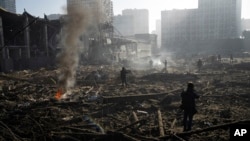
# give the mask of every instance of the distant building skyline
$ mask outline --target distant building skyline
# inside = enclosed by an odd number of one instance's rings
[[[149,33],[149,11],[146,9],[125,9],[122,11],[122,15],[132,16],[133,18],[134,30],[134,34],[140,34]]]
[[[83,8],[91,10],[89,11],[95,13],[91,13],[95,16],[99,16],[94,18],[98,19],[98,22],[103,23],[108,23],[112,22],[113,14],[113,4],[111,0],[67,0],[67,9],[70,5],[71,6],[78,8]]]
[[[150,32],[154,30],[155,30],[155,22],[156,20],[161,18],[161,12],[162,10],[183,9],[188,9],[197,8],[198,6],[198,0],[146,0],[148,1],[142,0],[112,0],[113,2],[113,7],[114,15],[117,15],[122,14],[122,10],[127,9],[148,9],[149,11],[149,30]],[[25,7],[26,11],[35,16],[43,17],[44,14],[48,15],[53,14],[65,14],[66,10],[66,1],[68,0],[16,0],[17,13],[21,14],[25,11],[24,10]],[[240,18],[249,19],[250,17],[250,0],[242,0],[242,17]]]
[[[239,38],[241,34],[241,0],[235,0],[231,1],[227,0],[199,0],[199,5],[198,9],[174,10],[170,10],[162,11],[161,25],[162,27],[162,46],[165,47],[170,46],[177,42],[184,41],[212,40],[217,39]]]
[[[246,30],[250,30],[250,19],[242,19],[242,24],[241,28],[242,26],[242,31]]]
[[[116,33],[120,36],[131,36],[135,33],[134,32],[133,16],[129,15],[117,15],[113,17],[114,32]]]
[[[136,34],[145,34],[149,33],[149,19],[148,10],[146,9],[126,9],[122,11],[122,15],[120,15],[114,16],[114,20],[113,24],[115,28],[115,30],[118,30],[119,34],[121,34],[123,36],[132,36]]]
[[[1,7],[5,9],[10,12],[15,13],[16,13],[16,0],[1,0],[0,3],[0,7]]]

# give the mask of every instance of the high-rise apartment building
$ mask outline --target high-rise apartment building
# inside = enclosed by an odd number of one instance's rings
[[[132,36],[136,34],[148,34],[149,32],[149,14],[148,10],[144,9],[126,9],[122,11],[122,15],[120,15],[114,16],[114,27],[124,36]]]
[[[111,0],[67,0],[67,7],[73,6],[74,7],[80,8],[91,9],[91,10],[89,11],[94,12],[95,18],[98,18],[99,21],[97,22],[104,23],[111,23],[113,19],[113,4]]]
[[[240,36],[241,32],[241,8],[242,0],[199,0],[198,7],[198,11],[200,15],[199,17],[200,19],[201,29],[203,29],[203,33],[199,35],[201,35],[203,39],[217,39],[224,38],[222,39],[229,38],[236,38]]]
[[[10,12],[15,13],[16,13],[16,1],[14,0],[0,0],[0,7],[1,7],[5,9]]]
[[[122,15],[128,16],[132,16],[133,18],[134,30],[134,34],[142,34],[149,33],[149,13],[147,9],[126,9],[122,11]]]
[[[133,16],[129,15],[116,15],[118,16],[114,16],[114,20],[113,23],[115,30],[114,28],[115,32],[116,32],[121,36],[130,36],[134,35],[134,21],[133,23],[134,19]]]
[[[237,38],[241,35],[241,0],[198,0],[198,9],[173,10],[163,11],[161,12],[162,26],[162,46],[166,46],[175,42],[184,41],[192,41],[220,39]]]
[[[174,42],[180,40],[195,40],[199,39],[198,33],[199,31],[198,26],[199,28],[198,21],[198,16],[195,14],[198,14],[197,9],[189,9],[187,10],[183,10],[163,11],[162,14],[162,23],[161,27],[162,31],[161,30],[162,36],[162,45],[166,44],[167,43]]]

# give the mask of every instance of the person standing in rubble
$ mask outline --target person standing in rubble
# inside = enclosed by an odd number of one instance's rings
[[[232,65],[233,61],[233,56],[234,55],[230,54],[230,62]]]
[[[217,61],[221,63],[221,56],[220,53],[217,57]]]
[[[201,68],[203,64],[201,59],[199,59],[197,63],[198,70],[200,73]]]
[[[194,84],[190,82],[187,85],[187,89],[181,93],[181,97],[182,99],[180,108],[183,110],[184,110],[183,125],[183,131],[190,131],[192,127],[192,123],[194,114],[198,113],[197,112],[195,104],[195,99],[199,98],[199,94],[198,96],[194,91]]]
[[[149,62],[149,65],[152,70],[153,67],[153,62],[152,58]]]
[[[127,88],[128,83],[127,85],[127,80],[126,76],[128,72],[125,68],[126,67],[122,67],[122,70],[120,72],[122,84],[123,88],[125,85]]]
[[[165,68],[164,69],[165,72],[167,72],[167,60],[165,58],[164,64]]]

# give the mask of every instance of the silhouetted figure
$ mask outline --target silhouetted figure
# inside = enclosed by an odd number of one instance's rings
[[[201,59],[199,59],[197,63],[198,71],[200,72],[202,65],[203,64]]]
[[[233,56],[234,55],[230,54],[230,63],[233,63]]]
[[[151,60],[150,59],[149,64],[150,68],[153,68],[153,61]]]
[[[126,76],[128,72],[125,68],[126,67],[122,67],[122,69],[120,73],[121,73],[121,76],[122,86],[127,86],[128,85],[127,82]]]
[[[167,60],[165,58],[164,64],[165,68],[164,69],[166,73],[167,71]]]
[[[220,53],[217,57],[218,62],[221,62],[221,56]]]
[[[183,126],[184,126],[183,130],[186,131],[187,131],[191,130],[192,126],[193,117],[197,112],[196,108],[195,107],[195,99],[200,97],[194,92],[194,87],[193,83],[188,83],[187,88],[187,90],[182,92],[181,95],[182,101],[182,105],[179,107],[184,110]]]

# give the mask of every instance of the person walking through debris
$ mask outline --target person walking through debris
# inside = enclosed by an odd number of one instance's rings
[[[182,101],[181,101],[182,103],[180,107],[183,111],[184,110],[183,126],[184,126],[183,130],[186,131],[187,131],[191,130],[194,113],[195,115],[197,112],[196,108],[195,107],[195,99],[200,97],[198,96],[200,95],[197,95],[194,91],[194,84],[190,82],[187,86],[187,90],[182,92],[181,95]]]
[[[233,63],[233,56],[234,55],[230,54],[230,63]]]
[[[121,74],[120,72],[121,76],[122,86],[127,86],[128,85],[127,82],[126,76],[128,72],[125,68],[126,67],[122,67]]]
[[[167,72],[167,60],[165,58],[164,64],[165,68],[164,69],[165,72]]]
[[[153,60],[150,60],[149,63],[150,68],[152,69],[153,67]]]
[[[221,62],[221,56],[220,53],[217,57],[218,62]]]
[[[202,65],[202,60],[200,58],[197,63],[198,71],[200,72]]]

